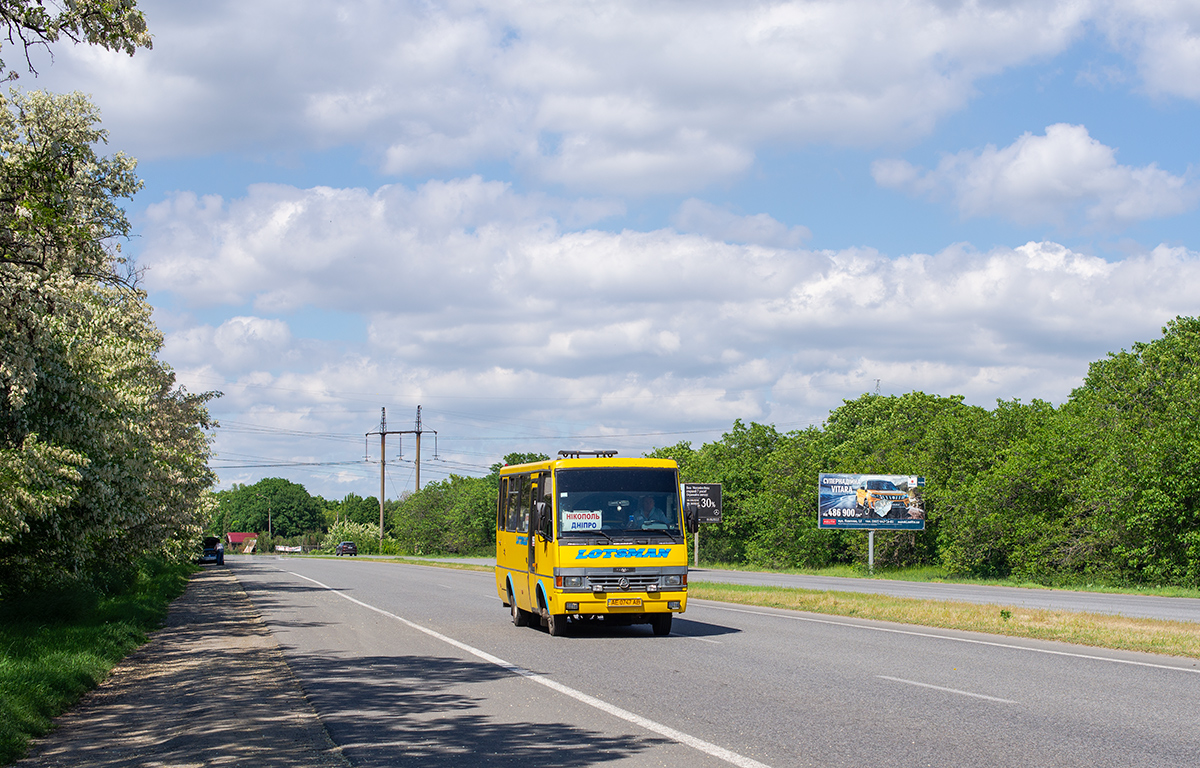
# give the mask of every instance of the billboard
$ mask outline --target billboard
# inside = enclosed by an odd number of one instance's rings
[[[683,483],[685,509],[696,509],[699,523],[714,524],[719,524],[721,520],[722,507],[721,500],[721,484]]]
[[[925,483],[922,477],[907,475],[823,474],[819,474],[819,527],[830,529],[921,530],[925,528],[925,514],[922,496]]]

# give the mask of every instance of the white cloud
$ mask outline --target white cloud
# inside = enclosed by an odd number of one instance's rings
[[[156,47],[131,58],[85,47],[61,48],[53,67],[43,64],[41,83],[96,93],[117,144],[144,158],[236,151],[271,152],[348,145],[365,147],[389,173],[459,170],[481,161],[511,161],[534,177],[580,188],[641,193],[695,189],[745,171],[762,142],[791,145],[814,141],[873,146],[922,135],[941,117],[964,106],[978,78],[1062,50],[1081,33],[1089,3],[832,0],[755,3],[530,2],[484,3],[272,2],[183,4],[143,0]]]
[[[739,215],[692,197],[683,202],[672,219],[674,226],[681,231],[702,234],[717,240],[743,244],[755,244],[772,247],[796,248],[811,237],[811,232],[804,226],[787,226],[767,214]]]
[[[269,368],[285,359],[293,341],[289,326],[281,320],[242,316],[236,316],[225,321],[215,328],[209,325],[193,326],[167,336],[164,343],[163,356],[177,365],[192,367],[202,365],[218,371],[236,372]]]
[[[1099,23],[1118,48],[1128,50],[1134,59],[1145,88],[1151,93],[1200,100],[1200,6],[1191,0],[1117,0],[1100,16]]]
[[[1054,124],[1040,137],[1027,132],[1010,145],[999,149],[990,144],[979,152],[968,150],[943,157],[936,169],[926,171],[901,160],[883,160],[875,163],[871,169],[877,184],[935,198],[951,197],[963,217],[1001,216],[1022,224],[1047,223],[1061,225],[1082,223],[1110,230],[1136,221],[1178,215],[1192,209],[1200,197],[1198,186],[1185,177],[1173,175],[1154,164],[1138,167],[1117,164],[1116,150],[1091,137],[1083,125]]]
[[[344,340],[374,370],[362,387],[429,392],[434,380],[445,393],[471,398],[472,393],[577,396],[593,403],[630,388],[668,398],[683,390],[722,391],[708,406],[750,397],[766,415],[775,401],[826,407],[855,392],[828,388],[843,377],[882,378],[893,392],[919,386],[966,394],[982,402],[1009,396],[1063,397],[1091,359],[1150,334],[1170,315],[1195,311],[1187,286],[1200,279],[1200,261],[1192,251],[1164,249],[1113,263],[1046,242],[981,254],[958,246],[936,254],[889,258],[870,250],[815,251],[740,245],[667,229],[647,232],[565,231],[537,200],[474,178],[376,191],[258,187],[241,200],[200,203],[183,194],[155,209],[146,231],[148,285],[194,307],[251,302],[266,317],[298,306],[358,313],[369,319],[367,338]],[[236,318],[220,328],[180,329],[167,349],[198,365],[209,347],[218,360],[243,360],[245,372],[270,368],[256,357],[289,346],[286,327],[262,318]],[[340,362],[327,346],[322,353],[292,366],[298,376],[316,376],[319,368]],[[807,377],[809,391],[772,399],[769,390],[788,378]]]

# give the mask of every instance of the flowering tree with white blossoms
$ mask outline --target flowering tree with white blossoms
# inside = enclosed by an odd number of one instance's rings
[[[118,200],[132,196],[140,187],[134,160],[120,153],[101,157],[95,148],[106,140],[95,108],[80,94],[13,93],[0,101],[0,597],[9,589],[69,579],[87,579],[148,553],[180,555],[199,532],[213,476],[207,466],[210,422],[204,405],[214,393],[192,394],[177,386],[171,368],[157,358],[163,339],[151,320],[151,309],[118,245],[130,227]]]

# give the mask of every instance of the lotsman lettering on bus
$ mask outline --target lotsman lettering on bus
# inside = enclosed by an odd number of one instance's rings
[[[575,559],[604,558],[664,558],[669,556],[672,551],[668,548],[652,548],[622,549],[602,548],[600,549],[581,549],[577,554]]]

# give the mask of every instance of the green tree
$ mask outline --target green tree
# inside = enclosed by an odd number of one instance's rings
[[[829,467],[827,442],[819,429],[811,427],[805,430],[789,433],[780,439],[771,453],[764,458],[765,477],[762,491],[756,495],[752,505],[756,511],[757,520],[754,532],[746,546],[747,562],[766,567],[825,567],[845,557],[846,538],[819,529],[817,523],[817,476]]]
[[[364,498],[350,492],[341,500],[339,509],[341,518],[360,524],[374,524],[376,528],[376,536],[378,539],[378,528],[380,511],[379,500],[373,496]]]
[[[1079,504],[1092,517],[1107,524],[1113,533],[1112,556],[1128,578],[1163,583],[1200,584],[1200,409],[1200,318],[1177,317],[1162,328],[1162,338],[1147,343],[1140,342],[1091,365],[1083,385],[1075,390],[1063,410],[1077,427],[1078,444],[1086,448],[1088,460],[1080,469]]]
[[[317,498],[312,497],[302,485],[280,478],[265,478],[252,485],[235,485],[233,489],[218,493],[218,513],[213,520],[214,533],[222,534],[229,531],[254,532],[266,535],[269,527],[275,536],[286,538],[323,531],[324,525],[323,508]]]
[[[682,442],[670,447],[656,449],[646,455],[652,458],[671,458],[679,462],[681,482],[722,483],[722,522],[718,525],[706,525],[700,537],[702,555],[711,560],[730,562],[746,561],[749,542],[754,538],[763,522],[764,508],[760,497],[765,487],[767,458],[783,437],[772,426],[752,423],[748,426],[736,419],[731,429],[718,441],[704,445],[698,450],[692,450],[690,443]]]
[[[0,23],[7,25],[7,41],[20,44],[29,70],[34,71],[29,56],[30,48],[40,47],[47,49],[64,36],[75,43],[84,42],[131,55],[140,47],[152,48],[151,38],[142,13],[136,7],[136,0],[72,0],[53,6],[53,11],[47,8],[44,0],[0,0]],[[6,79],[15,79],[18,75],[0,60],[0,73],[6,73]]]
[[[481,552],[494,545],[497,496],[497,485],[488,478],[470,478],[452,474],[445,480],[430,483],[400,501],[390,514],[390,531],[404,552],[423,554],[469,554]]]
[[[106,139],[94,107],[81,95],[13,94],[0,107],[0,479],[0,592],[66,579],[86,579],[123,566],[144,552],[182,555],[203,522],[212,475],[207,467],[209,419],[204,406],[211,394],[191,395],[176,385],[171,369],[156,358],[163,340],[152,322],[145,294],[133,286],[116,241],[130,230],[117,199],[131,196],[140,186],[132,160],[121,155],[101,157],[94,148]]]

